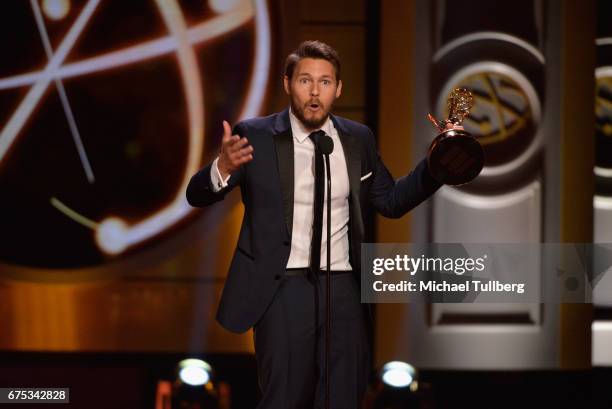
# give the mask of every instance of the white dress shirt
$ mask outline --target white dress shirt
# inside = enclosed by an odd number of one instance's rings
[[[290,109],[290,120],[293,137],[294,157],[294,200],[292,236],[290,256],[286,268],[303,268],[309,266],[310,252],[310,245],[313,231],[314,173],[314,144],[308,136],[312,131],[307,131]],[[338,133],[329,117],[320,128],[333,139],[334,149],[330,156],[330,162],[332,178],[331,183],[332,194],[331,199],[331,270],[352,270],[349,260],[349,242],[348,233],[349,211],[349,196],[350,188],[346,161]],[[321,269],[325,269],[327,261],[327,184],[325,184],[325,194],[322,237],[321,246]],[[228,177],[223,181],[217,166],[218,157],[212,164],[211,180],[214,190],[218,191],[227,185]]]

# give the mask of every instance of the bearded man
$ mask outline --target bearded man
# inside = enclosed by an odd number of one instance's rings
[[[218,157],[192,177],[187,190],[187,199],[192,206],[203,207],[222,200],[233,188],[240,187],[244,209],[244,219],[217,313],[217,320],[228,330],[239,333],[253,328],[259,383],[262,394],[258,409],[324,408],[324,348],[326,295],[323,277],[327,266],[327,221],[317,230],[315,179],[319,138],[330,136],[334,149],[329,156],[331,180],[331,318],[332,326],[329,356],[330,407],[338,409],[360,408],[371,368],[371,320],[368,305],[360,303],[360,246],[364,238],[364,216],[371,206],[385,217],[398,218],[425,200],[441,186],[429,173],[426,160],[422,160],[410,174],[395,180],[379,157],[373,132],[365,125],[331,114],[334,102],[342,93],[339,56],[331,46],[318,41],[306,41],[287,57],[283,82],[290,106],[283,111],[266,117],[249,119],[236,124],[233,131],[225,120],[221,149]],[[322,214],[327,214],[327,189],[322,187],[324,197]]]

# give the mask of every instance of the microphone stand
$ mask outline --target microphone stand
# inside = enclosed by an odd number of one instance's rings
[[[329,366],[330,362],[331,340],[331,171],[329,155],[333,152],[333,140],[328,135],[324,134],[324,138],[317,140],[315,154],[323,154],[324,160],[327,185],[327,242],[326,247],[327,251],[326,264],[326,305],[325,344],[324,362],[325,382],[325,408],[329,409],[330,405],[330,370]],[[318,327],[318,320],[319,276],[317,272],[316,277],[315,303],[317,314],[317,329]],[[315,345],[318,345],[319,337],[317,337]],[[325,188],[322,193],[325,194]],[[320,249],[315,250],[320,252]]]
[[[331,265],[331,180],[329,154],[324,154],[326,174],[327,186],[327,235],[326,286],[326,318],[325,341],[325,377],[326,381],[325,390],[325,408],[330,409],[330,372],[329,368],[331,341],[331,279],[330,281],[331,271],[330,267]]]

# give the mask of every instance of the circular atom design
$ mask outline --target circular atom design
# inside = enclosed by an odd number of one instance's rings
[[[104,1],[35,0],[3,4],[3,16],[13,22],[0,28],[0,36],[11,39],[4,53],[0,76],[0,223],[4,245],[0,247],[0,262],[13,265],[53,268],[73,268],[95,265],[123,256],[167,235],[194,212],[183,197],[189,179],[215,152],[222,132],[221,119],[235,120],[259,115],[264,103],[272,52],[269,9],[266,1],[222,1],[132,0],[128,2]]]

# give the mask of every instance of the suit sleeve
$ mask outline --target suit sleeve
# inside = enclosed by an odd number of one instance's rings
[[[192,176],[186,190],[186,198],[188,203],[194,207],[205,207],[224,199],[225,195],[242,183],[244,176],[244,166],[242,166],[230,176],[226,186],[220,189],[214,187],[212,183],[211,172],[213,172],[213,161],[200,170]],[[245,136],[245,126],[240,123],[234,127],[232,133]]]
[[[371,203],[378,212],[384,216],[390,218],[397,218],[401,217],[435,193],[442,185],[432,177],[429,171],[426,158],[422,159],[410,173],[395,180],[382,161],[376,147],[374,138],[370,130],[368,137],[371,152],[376,156],[372,159],[374,164],[374,174],[369,199]]]

